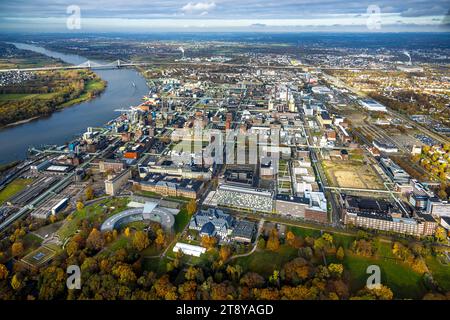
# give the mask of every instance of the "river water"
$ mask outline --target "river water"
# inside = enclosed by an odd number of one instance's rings
[[[136,71],[132,69],[112,69],[110,70],[94,70],[102,79],[107,81],[107,86],[104,92],[98,97],[92,100],[75,105],[53,113],[52,115],[12,127],[8,127],[0,130],[0,164],[25,159],[29,146],[37,146],[45,144],[63,144],[78,135],[86,131],[86,127],[99,127],[120,114],[114,110],[140,104],[144,95],[148,94],[148,87],[144,78]],[[77,65],[89,59],[76,55],[64,54],[33,45],[18,43],[13,43],[20,49],[28,50],[41,53],[51,57],[58,58],[69,64]]]

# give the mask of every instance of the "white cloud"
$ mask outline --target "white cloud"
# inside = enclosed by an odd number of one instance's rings
[[[186,13],[189,14],[194,14],[207,15],[209,11],[210,11],[214,10],[216,6],[215,2],[201,2],[195,3],[189,2],[189,3],[182,7],[181,10]]]

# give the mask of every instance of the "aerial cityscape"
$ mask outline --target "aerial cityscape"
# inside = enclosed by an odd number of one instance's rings
[[[0,259],[0,300],[450,300],[450,13],[447,1],[381,1],[376,4],[352,1],[280,1],[276,4],[255,1],[184,2],[179,0],[127,3],[121,0],[73,3],[64,1],[26,1],[0,3]],[[269,314],[269,308],[254,310],[237,303],[222,314]],[[221,310],[189,309],[188,303],[176,314],[211,314]]]

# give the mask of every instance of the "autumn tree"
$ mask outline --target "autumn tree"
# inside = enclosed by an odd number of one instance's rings
[[[86,241],[87,246],[92,249],[97,250],[98,250],[102,249],[105,243],[105,241],[100,231],[99,231],[95,228],[93,228],[88,237]]]
[[[280,243],[277,230],[274,228],[273,228],[270,233],[266,246],[268,250],[274,251],[278,251],[279,247],[280,247]]]
[[[286,235],[286,239],[287,243],[291,246],[293,246],[295,242],[295,238],[296,238],[293,232],[292,231],[288,231]]]
[[[85,196],[86,200],[92,200],[94,197],[94,191],[91,185],[89,185],[85,190]]]
[[[290,282],[296,285],[308,278],[311,271],[310,267],[308,263],[305,259],[299,257],[287,263],[283,267],[282,272],[286,281]]]
[[[211,236],[208,236],[206,235],[201,238],[201,242],[202,246],[208,249],[214,248],[217,242],[217,239],[215,237]]]
[[[251,288],[259,288],[263,286],[265,282],[265,281],[264,277],[263,277],[257,273],[253,272],[248,272],[241,277],[240,282],[241,285]]]
[[[4,264],[0,264],[0,280],[8,279],[7,278],[9,274],[9,271],[8,270]]]
[[[150,243],[147,233],[146,233],[143,231],[138,231],[134,234],[133,241],[133,246],[137,249],[135,250],[141,251],[148,247]]]
[[[201,268],[198,268],[193,266],[189,266],[185,273],[185,279],[189,281],[195,281],[202,282],[204,279],[203,272]]]
[[[21,278],[18,274],[14,274],[11,280],[11,286],[14,290],[18,291],[19,290],[23,287],[23,282]]]
[[[447,232],[444,227],[438,226],[436,229],[435,233],[435,237],[437,241],[441,242],[445,242],[447,238]]]
[[[132,269],[133,268],[129,265],[124,263],[117,263],[112,269],[112,274],[117,277],[120,283],[127,284],[135,282],[137,279],[136,275]]]
[[[156,244],[158,248],[160,248],[164,245],[165,241],[165,237],[164,233],[162,229],[158,229],[156,232],[156,236],[155,243]]]
[[[341,247],[339,247],[336,254],[337,259],[342,261],[344,258],[345,252],[344,254],[344,249]]]
[[[17,257],[22,255],[24,250],[23,243],[21,242],[16,242],[12,244],[11,250],[12,256]]]
[[[77,210],[80,211],[84,209],[84,205],[83,202],[79,201],[77,201],[76,206]]]
[[[362,290],[359,291],[356,296],[352,297],[351,300],[392,300],[393,298],[393,293],[389,287],[382,285],[378,286],[378,287],[370,289],[366,287]]]
[[[196,203],[195,199],[192,199],[187,203],[186,208],[189,215],[193,215],[197,210],[197,201]]]
[[[340,278],[344,270],[344,268],[342,264],[337,264],[331,263],[328,267],[328,269],[331,275],[333,275],[338,278]]]
[[[231,255],[231,248],[229,246],[225,245],[222,245],[219,251],[219,255],[222,261],[224,262],[228,260],[228,259]]]

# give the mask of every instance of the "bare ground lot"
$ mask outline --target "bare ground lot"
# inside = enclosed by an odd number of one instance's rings
[[[365,165],[362,161],[335,161],[325,160],[323,162],[323,166],[330,182],[332,186],[346,188],[371,189],[376,189],[380,190],[385,189],[383,183],[377,175],[369,165]]]

